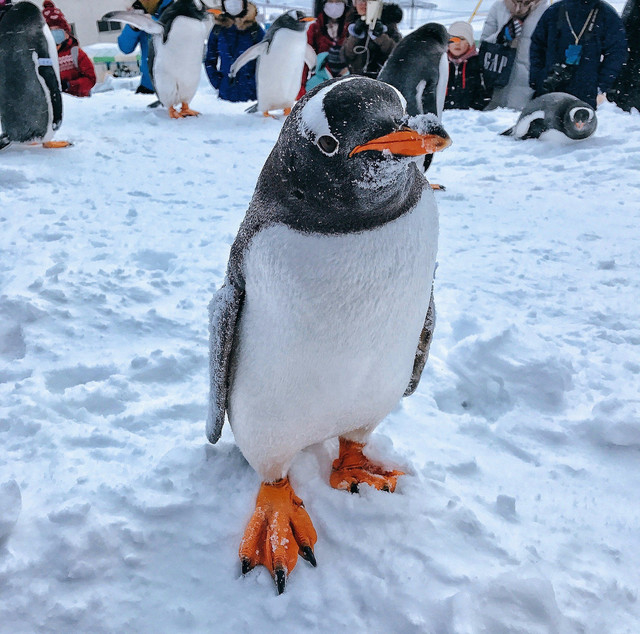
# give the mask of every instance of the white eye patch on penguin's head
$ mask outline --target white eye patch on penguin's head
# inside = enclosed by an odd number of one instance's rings
[[[447,146],[450,142],[448,136],[435,117],[430,115],[408,118],[406,114],[406,101],[399,91],[384,83],[361,77],[351,76],[326,83],[306,95],[292,114],[292,119],[296,120],[299,134],[315,146],[315,153],[320,157],[332,157],[350,159],[351,163],[363,161],[370,164],[390,160],[407,163],[403,159],[437,151]],[[349,171],[357,171],[356,165],[351,165]],[[313,156],[314,149],[308,152]],[[369,169],[363,163],[362,168]]]
[[[578,130],[582,129],[588,123],[592,120],[594,115],[594,111],[584,107],[580,106],[571,109],[569,113],[570,118],[571,122],[575,125]]]
[[[426,182],[413,161],[413,157],[443,149],[451,142],[435,117],[429,116],[408,117],[405,109],[406,103],[399,91],[385,83],[359,76],[350,76],[324,83],[308,93],[295,106],[284,124],[278,140],[263,169],[261,180],[269,182],[283,204],[282,219],[294,227],[316,231],[354,231],[373,226],[397,217],[413,197],[420,196]]]

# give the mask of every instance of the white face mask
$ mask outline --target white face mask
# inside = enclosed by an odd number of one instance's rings
[[[232,16],[238,16],[244,10],[244,5],[242,0],[227,0],[224,4],[227,13]]]
[[[326,2],[323,9],[324,13],[330,18],[337,19],[341,17],[344,14],[345,6],[343,2]]]

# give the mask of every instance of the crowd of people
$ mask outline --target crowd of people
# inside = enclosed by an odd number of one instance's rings
[[[449,75],[445,109],[489,109],[504,107],[520,110],[533,98],[549,92],[567,92],[595,107],[602,102],[607,94],[627,110],[640,107],[640,62],[637,41],[627,42],[623,21],[614,8],[604,0],[496,0],[490,7],[477,46],[472,25],[468,21],[450,24],[448,45]],[[377,20],[366,19],[368,0],[316,0],[314,21],[307,31],[307,41],[317,55],[316,68],[304,68],[298,97],[325,80],[351,73],[375,78],[402,37],[398,27],[404,14],[398,4],[383,3]],[[266,32],[257,20],[257,7],[248,0],[223,0],[208,39],[204,63],[208,78],[221,99],[234,102],[256,100],[255,62],[247,63],[232,80],[229,74],[233,62],[250,47],[262,40]],[[88,97],[97,80],[93,64],[79,45],[66,18],[51,0],[44,0],[42,12],[57,45],[62,91],[80,97]],[[118,44],[123,53],[131,53],[140,45],[141,77],[137,92],[150,95],[154,90],[147,63],[148,34],[126,25],[118,39]],[[136,0],[131,8],[143,11],[157,20],[172,0]],[[640,21],[640,0],[628,0],[623,17],[628,21]],[[0,18],[12,6],[12,0],[0,0]],[[619,75],[631,86],[631,93],[615,83]]]

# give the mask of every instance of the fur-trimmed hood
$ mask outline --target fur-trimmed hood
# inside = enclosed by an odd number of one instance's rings
[[[226,13],[222,13],[215,16],[215,24],[224,28],[227,28],[235,24],[238,30],[246,30],[255,24],[257,20],[257,6],[250,2],[247,2],[247,10],[244,16],[236,18]]]

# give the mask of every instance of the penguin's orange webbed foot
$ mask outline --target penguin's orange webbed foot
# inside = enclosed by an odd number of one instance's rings
[[[286,107],[288,108],[284,108],[283,112],[284,116],[288,116],[291,112],[291,107]]]
[[[178,119],[183,118],[184,115],[173,107],[174,106],[170,106],[168,110],[168,111],[170,118],[174,119]]]
[[[394,470],[388,471],[368,459],[363,453],[364,444],[355,442],[344,438],[340,438],[340,450],[339,457],[334,461],[330,479],[330,483],[333,488],[349,491],[353,493],[358,492],[358,484],[368,484],[376,489],[391,492],[395,491],[398,476],[405,475],[402,471]]]
[[[279,595],[284,591],[287,577],[294,568],[297,562],[298,554],[316,567],[316,563],[313,548],[317,540],[316,532],[300,498],[296,496],[287,477],[272,483],[262,482],[257,498],[255,511],[246,528],[238,553],[242,563],[242,573],[245,574],[257,565],[263,565],[272,573]]]
[[[42,146],[47,149],[54,149],[70,147],[72,146],[72,143],[67,141],[49,141],[44,143],[43,141]]]
[[[199,116],[200,112],[190,109],[189,105],[183,101],[181,105],[181,109],[180,113],[182,117],[193,116]]]

